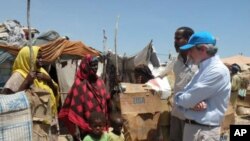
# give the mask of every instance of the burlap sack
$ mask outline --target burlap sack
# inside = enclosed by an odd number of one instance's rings
[[[232,104],[230,102],[229,104],[223,120],[221,124],[221,133],[225,133],[228,129],[229,131],[230,125],[235,123],[235,111]]]
[[[26,92],[26,94],[29,100],[31,106],[31,110],[33,121],[38,121],[43,122],[48,124],[52,123],[52,117],[50,105],[49,103],[50,95],[47,91],[37,88],[31,88],[33,89],[28,89]]]
[[[237,115],[250,115],[250,107],[238,106],[236,110]]]
[[[26,94],[29,100],[31,107],[31,111],[33,122],[33,141],[57,141],[58,139],[58,127],[55,117],[52,117],[50,105],[50,95],[47,91],[37,88],[34,88],[26,90]]]

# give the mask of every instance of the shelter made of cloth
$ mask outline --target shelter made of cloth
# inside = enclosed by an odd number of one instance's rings
[[[221,59],[223,63],[230,64],[230,65],[235,63],[238,64],[242,65],[243,64],[249,64],[250,66],[250,57],[245,56],[241,55],[234,55],[236,56],[226,57],[228,58],[223,58]]]
[[[100,54],[100,52],[86,45],[80,41],[70,41],[63,38],[60,38],[56,40],[40,46],[42,48],[40,48],[42,52],[44,61],[51,63],[55,61],[59,56],[64,55],[70,55],[82,57],[88,54],[92,55],[93,56],[99,56]],[[15,56],[17,55],[20,49],[14,46],[1,45],[0,43],[0,49],[2,49],[6,51]]]

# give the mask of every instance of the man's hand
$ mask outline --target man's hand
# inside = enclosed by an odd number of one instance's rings
[[[202,111],[206,109],[207,108],[207,104],[203,101],[202,101],[198,103],[192,108],[192,110],[197,111]]]

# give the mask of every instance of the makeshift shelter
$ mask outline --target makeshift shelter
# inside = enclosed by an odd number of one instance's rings
[[[46,62],[51,63],[55,61],[62,55],[69,55],[74,56],[80,58],[87,54],[90,54],[95,56],[99,56],[100,54],[100,52],[99,51],[87,46],[80,41],[70,41],[63,38],[61,38],[43,45],[40,45],[43,56],[43,58]],[[0,49],[2,49],[11,54],[14,56],[16,56],[21,48],[18,48],[15,46],[1,45],[0,43]]]
[[[117,82],[114,80],[118,79],[115,77],[119,77],[119,81],[131,83],[135,83],[134,72],[135,67],[139,66],[140,65],[147,65],[151,64],[155,67],[159,67],[160,65],[160,63],[155,51],[155,50],[153,47],[152,41],[150,41],[150,43],[139,52],[132,56],[120,56],[112,52],[108,52],[107,59],[107,63],[106,68],[110,68],[106,70],[106,83],[109,87],[110,90],[112,90],[116,84],[113,83]],[[119,69],[118,70],[118,71],[115,70]],[[117,61],[116,59],[117,57]]]
[[[50,64],[55,64],[56,68],[59,73],[60,77],[58,81],[59,85],[62,90],[66,89],[68,89],[64,91],[67,92],[67,91],[72,84],[73,83],[75,73],[69,73],[66,71],[72,70],[76,70],[77,67],[74,65],[68,65],[71,64],[75,64],[80,59],[87,54],[90,54],[94,56],[99,56],[100,52],[90,47],[89,47],[80,41],[70,41],[63,38],[59,38],[54,41],[50,42],[46,44],[40,45],[43,56],[44,61],[48,62]],[[4,51],[9,53],[13,56],[17,55],[20,49],[21,48],[19,48],[15,46],[1,45],[0,43],[0,50],[4,50]],[[64,80],[68,82],[72,82],[72,83],[66,85],[65,82],[61,82],[61,81],[65,81]]]
[[[25,38],[25,34],[22,27],[24,27],[16,20],[7,20],[2,23],[0,23],[0,44],[10,45],[14,45],[21,46],[25,44],[27,42]]]
[[[13,46],[16,48],[21,48],[27,44],[27,39],[26,39],[28,32],[28,31],[27,27],[23,27],[17,20],[7,20],[2,23],[0,23],[0,45]],[[1,64],[7,60],[8,61],[13,61],[14,57],[10,54],[7,52],[3,50],[0,50],[0,64]],[[37,29],[33,28],[31,28],[31,34],[34,36],[40,32]]]
[[[0,45],[8,46],[16,46],[17,48],[22,46],[22,45],[26,44],[27,41],[26,41],[24,32],[22,28],[22,25],[16,20],[7,20],[1,23],[0,24]],[[0,87],[3,86],[6,81],[11,73],[11,69],[14,58],[12,55],[4,50],[0,49]]]
[[[250,67],[250,57],[245,56],[241,55],[234,55],[236,56],[226,57],[228,58],[223,58],[221,59],[224,64],[225,62],[225,64],[230,66],[231,65],[235,63],[239,65],[240,65],[241,69],[244,70],[248,70]]]
[[[234,56],[228,57],[226,58],[222,58],[222,60],[224,63],[231,64],[236,63],[240,65],[241,65],[245,64],[250,65],[250,57],[245,56],[241,55],[236,55]]]

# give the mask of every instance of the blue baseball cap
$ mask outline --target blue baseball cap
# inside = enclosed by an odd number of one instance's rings
[[[181,47],[180,46],[180,50],[187,50],[197,45],[202,44],[211,44],[215,45],[216,44],[216,40],[211,33],[207,32],[196,32],[198,33],[194,33],[190,38],[187,44]]]

